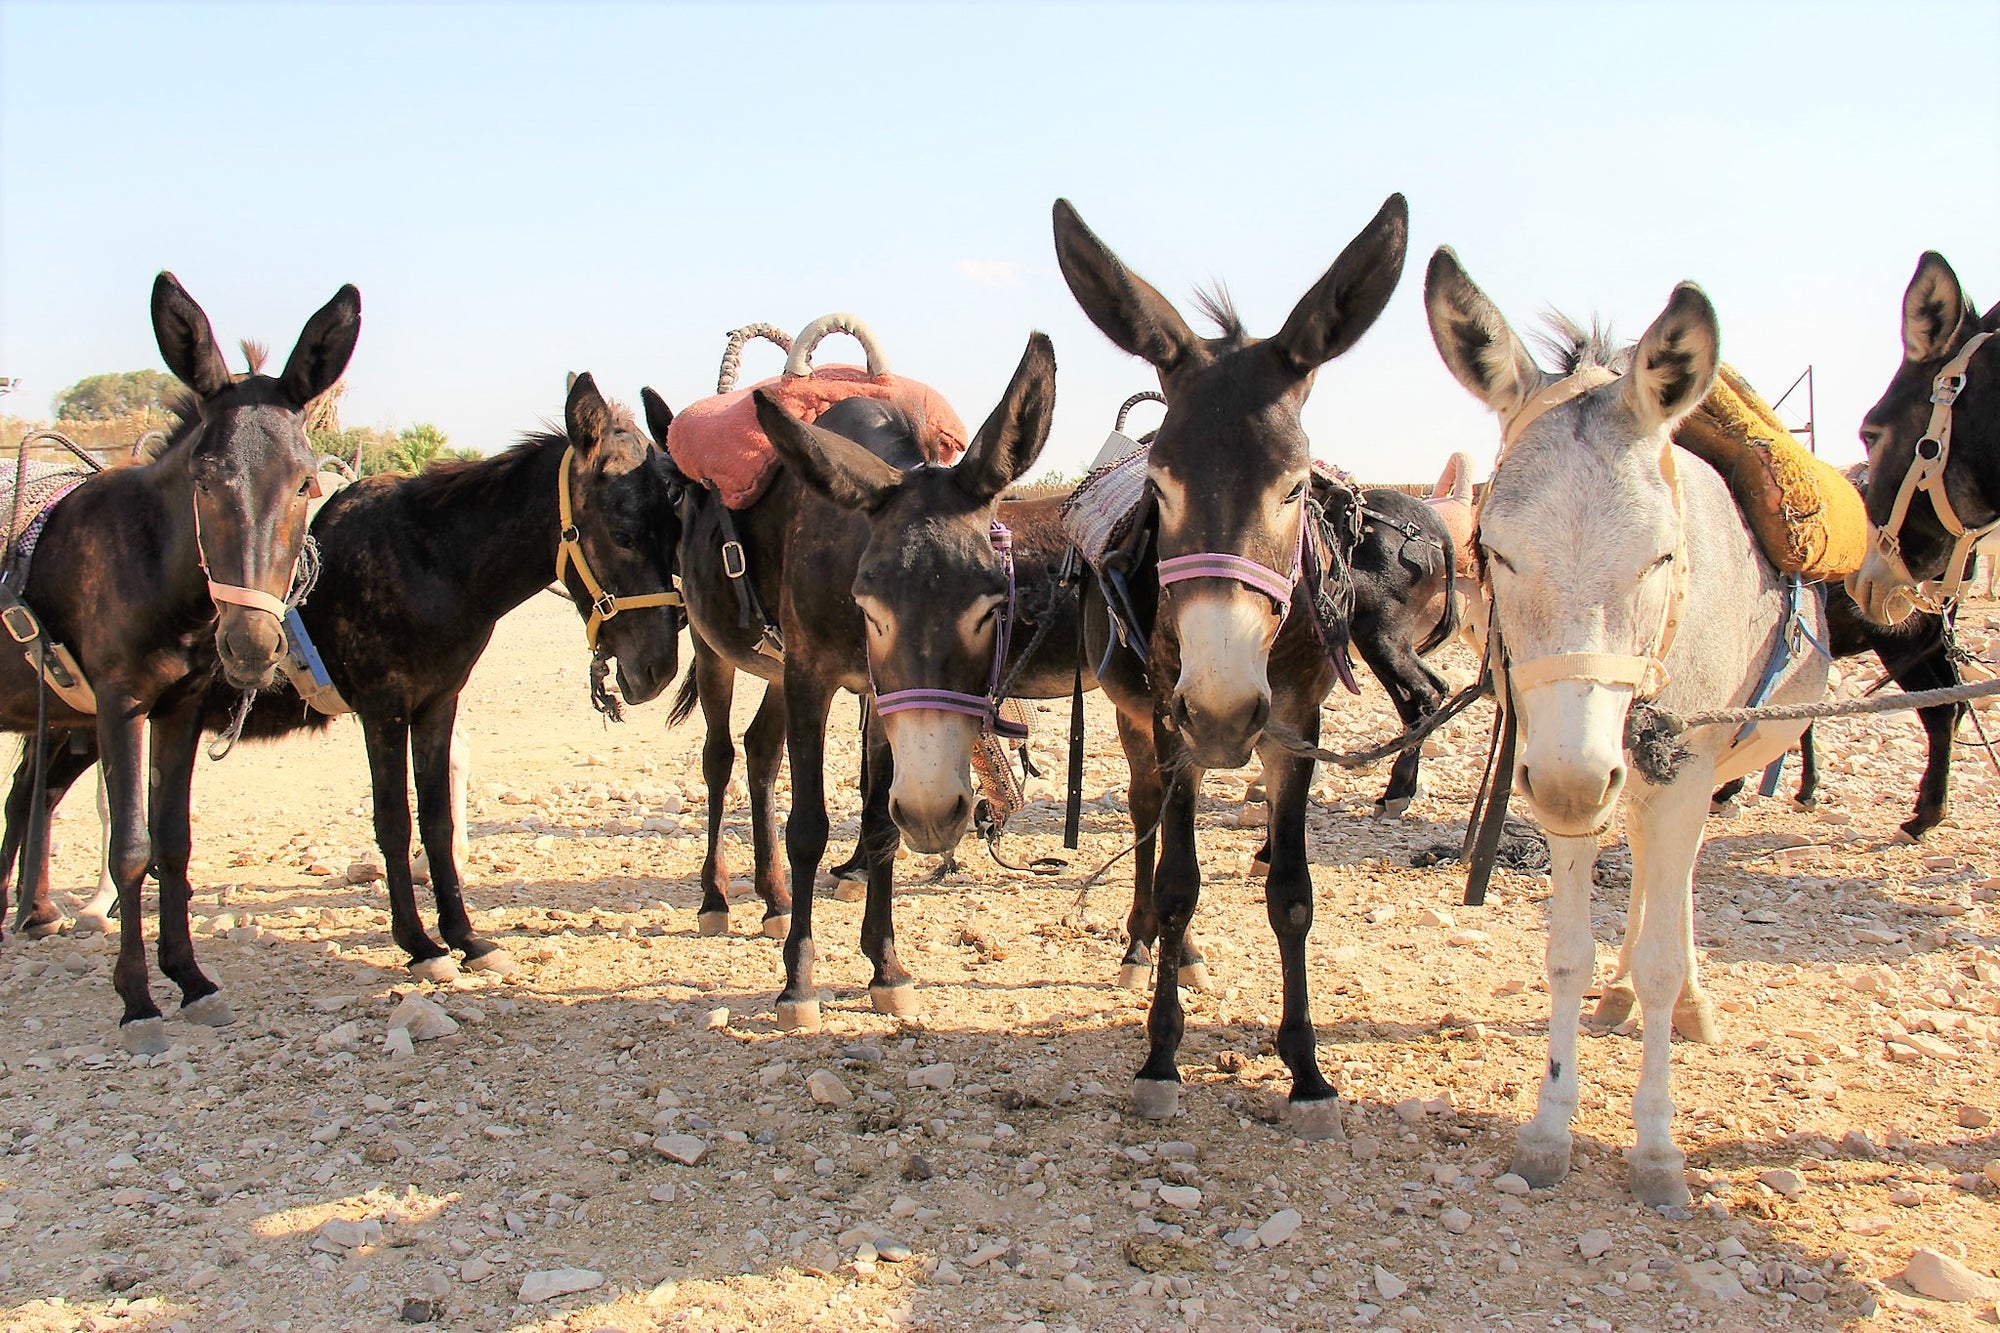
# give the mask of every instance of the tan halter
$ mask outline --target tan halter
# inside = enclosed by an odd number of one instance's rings
[[[593,603],[585,625],[587,644],[595,652],[602,623],[625,610],[684,605],[681,594],[672,588],[658,593],[619,597],[607,594],[589,567],[574,520],[570,485],[571,465],[575,450],[573,445],[566,449],[559,469],[558,492],[560,530],[554,577],[559,584],[564,581],[566,567],[573,566]]]
[[[213,602],[220,604],[226,603],[263,611],[282,622],[290,608],[289,603],[282,597],[254,588],[217,582],[214,578],[203,545],[198,500],[193,504],[194,536],[198,563],[204,576],[209,594]],[[288,588],[298,569],[295,561],[293,574],[288,577]]]
[[[1673,580],[1662,615],[1662,621],[1649,649],[1641,654],[1582,652],[1554,654],[1506,666],[1511,690],[1522,691],[1568,679],[1633,688],[1635,699],[1650,700],[1664,690],[1671,677],[1664,660],[1676,636],[1687,594],[1689,570],[1685,528],[1685,497],[1670,438],[1660,456],[1660,468],[1671,489],[1680,534],[1670,560]],[[1587,367],[1534,394],[1505,422],[1502,454],[1493,471],[1496,478],[1509,450],[1531,423],[1548,412],[1620,377],[1603,367]],[[1497,619],[1497,609],[1492,605],[1489,579],[1489,626]]]
[[[1924,609],[1936,613],[1957,599],[1967,582],[1966,565],[1976,543],[2000,529],[2000,517],[1978,528],[1968,528],[1957,515],[1947,493],[1945,476],[1950,456],[1953,405],[1965,386],[1970,359],[1992,334],[1983,332],[1970,339],[1933,380],[1932,411],[1925,433],[1917,442],[1911,462],[1902,479],[1887,523],[1871,534],[1877,551],[1898,580],[1915,591]],[[1919,491],[1928,494],[1938,520],[1954,540],[1942,579],[1920,582],[1910,575],[1900,550],[1900,532],[1911,503]]]

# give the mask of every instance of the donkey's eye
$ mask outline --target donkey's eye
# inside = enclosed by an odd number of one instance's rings
[[[1302,499],[1306,492],[1308,483],[1303,479],[1294,486],[1283,502],[1288,505],[1296,503]]]
[[[638,544],[638,537],[631,529],[613,528],[610,534],[613,543],[621,548],[628,549],[635,548]]]
[[[1491,547],[1482,545],[1481,549],[1483,550],[1488,560],[1511,572],[1516,572],[1515,567],[1502,553]]]
[[[1648,574],[1671,564],[1674,558],[1674,553],[1670,551],[1657,557],[1648,567]]]
[[[1883,432],[1878,427],[1864,426],[1859,433],[1866,453],[1872,458],[1882,440]]]

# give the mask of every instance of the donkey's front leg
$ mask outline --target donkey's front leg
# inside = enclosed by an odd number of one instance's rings
[[[784,939],[789,932],[793,898],[778,847],[775,789],[784,754],[786,732],[783,690],[770,683],[744,737],[750,803],[755,889],[765,908],[761,931],[767,938]]]
[[[1160,931],[1154,994],[1148,1018],[1149,1053],[1133,1084],[1133,1110],[1148,1119],[1164,1119],[1178,1113],[1181,1081],[1176,1056],[1184,1031],[1185,1020],[1179,992],[1180,970],[1187,933],[1199,900],[1200,874],[1195,842],[1195,804],[1202,777],[1171,734],[1155,728],[1155,740],[1163,774],[1174,773],[1168,778],[1158,836],[1160,855],[1153,886]]]
[[[1282,978],[1283,1010],[1275,1047],[1294,1077],[1290,1103],[1292,1127],[1297,1136],[1308,1140],[1345,1139],[1339,1099],[1319,1068],[1309,994],[1306,946],[1314,916],[1313,893],[1306,848],[1306,821],[1313,762],[1274,746],[1266,746],[1264,760],[1271,805],[1269,840],[1273,855],[1266,881],[1267,916],[1279,944]],[[1318,711],[1316,705],[1299,731],[1309,743],[1318,743]]]
[[[867,729],[866,784],[859,839],[867,859],[868,885],[861,932],[862,950],[874,966],[868,993],[875,1011],[900,1017],[913,1015],[918,1007],[912,977],[899,961],[895,944],[893,914],[893,885],[896,854],[901,836],[889,813],[889,796],[894,774],[893,755],[880,720],[870,709]]]
[[[1582,997],[1594,974],[1595,948],[1590,919],[1591,881],[1598,848],[1594,837],[1563,838],[1550,835],[1547,840],[1551,855],[1552,893],[1546,961],[1551,1003],[1548,1052],[1535,1116],[1519,1130],[1511,1171],[1536,1187],[1552,1186],[1568,1173],[1571,1147],[1570,1125],[1578,1104],[1577,1042]]]
[[[705,936],[728,934],[730,874],[722,834],[728,787],[736,756],[731,724],[735,669],[696,635],[693,639],[695,681],[705,726],[702,767],[706,798],[707,847],[700,875],[702,898],[698,916],[698,932]],[[781,686],[773,683],[766,688],[765,705]]]
[[[1692,976],[1692,874],[1700,846],[1708,785],[1706,773],[1694,773],[1628,804],[1628,819],[1635,831],[1635,876],[1645,876],[1646,907],[1634,953],[1633,972],[1644,1022],[1642,1071],[1633,1104],[1637,1143],[1630,1159],[1630,1184],[1635,1201],[1657,1207],[1687,1205],[1691,1197],[1684,1175],[1685,1157],[1672,1141],[1671,1058],[1672,1016]]]
[[[107,783],[112,827],[110,866],[119,891],[120,943],[112,983],[123,1001],[120,1033],[126,1046],[135,1053],[154,1055],[169,1049],[160,1012],[151,996],[143,933],[142,895],[150,852],[145,816],[142,740],[144,716],[139,704],[128,696],[115,695],[100,686],[97,726],[101,759]]]
[[[518,969],[508,954],[495,943],[479,936],[474,930],[465,904],[458,861],[458,833],[463,821],[454,819],[453,771],[457,761],[456,720],[456,695],[429,703],[412,716],[411,751],[414,762],[420,837],[431,868],[431,883],[438,914],[438,927],[448,946],[462,952],[468,968],[508,975]]]
[[[237,1020],[216,986],[200,969],[194,957],[189,918],[191,890],[188,874],[191,852],[191,782],[201,734],[200,697],[166,713],[155,713],[151,719],[152,797],[150,807],[152,865],[159,884],[159,921],[158,952],[161,969],[183,992],[179,1017],[209,1026],[225,1026]]]
[[[782,1029],[814,1031],[820,1027],[819,999],[814,982],[815,952],[811,929],[815,879],[826,847],[829,825],[824,792],[824,732],[833,689],[823,682],[809,677],[796,664],[786,670],[783,682],[788,755],[792,778],[793,808],[784,833],[794,893],[791,924],[783,949],[785,983],[777,999],[777,1022]]]
[[[415,902],[410,854],[411,820],[408,797],[408,753],[410,729],[407,719],[362,715],[362,724],[371,773],[373,815],[377,844],[383,855],[393,938],[409,957],[409,970],[420,979],[435,982],[449,981],[458,969],[448,950],[432,939],[424,926]]]

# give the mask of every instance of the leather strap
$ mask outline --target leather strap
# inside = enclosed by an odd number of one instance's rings
[[[231,604],[262,611],[282,621],[290,607],[284,598],[255,588],[218,582],[212,576],[203,543],[198,494],[191,492],[191,506],[198,563],[203,573],[211,600],[219,604]],[[295,560],[293,575],[298,571]],[[288,590],[292,581],[288,578]]]
[[[1965,387],[1970,360],[1993,334],[1987,331],[1973,336],[1934,378],[1930,420],[1900,484],[1887,523],[1872,533],[1876,549],[1898,580],[1915,590],[1934,614],[1959,597],[1967,581],[1966,566],[1975,544],[2000,528],[2000,516],[1978,528],[1968,528],[1958,516],[1948,496],[1946,474],[1950,458],[1953,404]],[[1901,555],[1900,534],[1912,501],[1920,491],[1928,495],[1939,522],[1955,538],[1942,578],[1920,583],[1911,575]]]
[[[1551,384],[1532,395],[1508,418],[1503,428],[1502,457],[1519,439],[1526,429],[1544,414],[1618,378],[1617,373],[1601,366],[1588,366]]]
[[[587,644],[594,652],[602,623],[625,610],[684,605],[680,591],[670,589],[655,593],[625,596],[608,595],[590,568],[574,521],[570,479],[574,448],[573,444],[566,449],[558,472],[559,539],[555,567],[555,579],[560,584],[564,583],[566,568],[573,567],[592,602],[585,626]]]

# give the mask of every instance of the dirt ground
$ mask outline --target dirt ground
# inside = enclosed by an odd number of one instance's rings
[[[390,940],[380,884],[350,883],[349,866],[374,856],[359,730],[240,751],[197,775],[195,881],[201,956],[242,1019],[219,1031],[169,1019],[175,1049],[148,1061],[116,1044],[107,940],[71,935],[0,945],[0,1325],[10,1330],[363,1330],[425,1321],[449,1330],[996,1329],[1936,1328],[1990,1327],[1994,1302],[1927,1300],[1900,1280],[1913,1247],[1929,1246],[1990,1275],[2000,1258],[1995,1030],[2000,1008],[1993,769],[1976,749],[1959,752],[1954,820],[1919,849],[1893,840],[1910,804],[1923,741],[1910,717],[1823,727],[1825,783],[1816,813],[1776,799],[1711,822],[1698,885],[1704,976],[1724,1012],[1724,1044],[1675,1047],[1676,1137],[1689,1149],[1698,1202],[1671,1216],[1631,1205],[1623,1181],[1639,1045],[1629,1032],[1586,1038],[1576,1167],[1553,1191],[1508,1192],[1512,1132],[1532,1109],[1545,1035],[1543,877],[1503,871],[1485,908],[1460,907],[1461,870],[1410,867],[1421,849],[1457,838],[1484,741],[1482,707],[1434,743],[1426,796],[1400,821],[1369,817],[1384,772],[1323,776],[1310,827],[1318,911],[1309,955],[1323,1061],[1348,1101],[1346,1144],[1293,1141],[1270,1111],[1287,1082],[1268,1042],[1278,1009],[1276,951],[1247,862],[1260,834],[1238,826],[1242,775],[1211,775],[1201,818],[1205,892],[1197,923],[1218,989],[1191,997],[1182,1116],[1158,1125],[1128,1115],[1128,1080],[1143,1054],[1143,997],[1115,987],[1128,875],[1116,869],[1076,914],[1079,880],[1130,839],[1108,706],[1092,699],[1084,845],[1069,872],[1042,880],[1004,871],[968,842],[960,874],[923,886],[933,858],[905,860],[898,926],[925,1012],[905,1023],[869,1011],[856,904],[823,894],[817,911],[826,1030],[802,1037],[775,1030],[778,954],[746,902],[729,937],[698,937],[699,723],[668,732],[659,703],[608,729],[589,710],[580,626],[553,597],[506,620],[468,690],[475,919],[523,964],[518,976],[415,987]],[[95,883],[96,814],[84,789],[61,812],[58,889]],[[405,1055],[384,1050],[389,1012],[412,989],[429,992],[459,1026]],[[1627,866],[1614,830],[1599,872],[1596,930],[1603,974],[1622,926]],[[1045,782],[1007,840],[1010,859],[1059,851],[1060,792]],[[1331,700],[1329,744],[1358,744],[1393,729],[1373,681],[1362,700]],[[854,836],[852,701],[834,724],[836,854]],[[1037,714],[1038,756],[1059,776],[1064,703]],[[587,1289],[531,1302],[562,1268]],[[738,883],[747,878],[747,827],[731,816]],[[1873,664],[1848,664],[1846,692],[1873,683]]]

